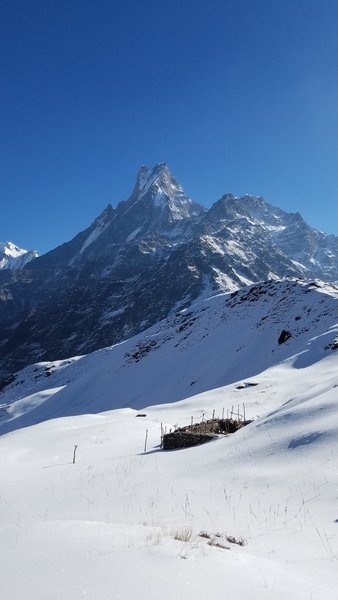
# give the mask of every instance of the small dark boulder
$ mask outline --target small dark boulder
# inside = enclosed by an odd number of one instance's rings
[[[278,339],[278,344],[282,344],[288,340],[288,339],[292,337],[292,334],[288,331],[283,329]]]

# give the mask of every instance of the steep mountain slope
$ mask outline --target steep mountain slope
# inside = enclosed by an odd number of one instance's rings
[[[86,353],[130,337],[196,300],[218,292],[235,290],[253,282],[284,277],[319,278],[337,281],[337,238],[310,229],[298,214],[288,214],[256,197],[226,195],[208,210],[190,200],[164,163],[151,168],[141,167],[133,192],[128,200],[120,202],[115,208],[109,205],[90,227],[69,242],[36,259],[22,270],[0,272],[0,379],[36,360],[62,359],[71,355]]]
[[[246,215],[249,220],[264,231],[265,236],[269,239],[271,243],[276,245],[283,254],[293,262],[296,268],[303,269],[304,276],[318,277],[327,281],[338,281],[338,238],[332,235],[328,235],[310,227],[304,220],[299,213],[286,213],[280,209],[271,205],[259,197],[245,196],[238,199],[232,195],[226,195],[223,200],[230,218],[233,214],[236,219],[241,215]]]
[[[5,599],[70,600],[85,597],[89,600],[106,600],[111,597],[171,600],[175,598],[253,600],[336,600],[338,582],[337,439],[337,377],[338,290],[317,282],[310,284],[282,281],[251,286],[232,295],[221,295],[200,303],[131,340],[82,358],[27,367],[1,395],[12,406],[7,408],[2,431],[39,423],[0,437],[1,537],[2,593]],[[198,447],[165,453],[159,449],[161,422],[167,428],[201,418],[243,407],[252,423],[236,433]],[[82,414],[125,405],[145,406],[146,417],[135,419],[137,412],[128,407],[99,414]],[[76,461],[73,465],[73,446],[77,444]],[[143,450],[147,431],[147,451]]]
[[[199,303],[125,342],[82,357],[59,362],[32,365],[19,373],[0,395],[2,410],[0,432],[6,431],[52,418],[124,407],[143,408],[148,405],[179,401],[189,396],[255,376],[275,365],[288,361],[293,368],[304,370],[335,352],[338,329],[338,290],[318,282],[305,284],[295,280],[254,285],[232,294],[220,295]]]
[[[0,270],[9,269],[22,269],[26,264],[30,262],[38,256],[36,251],[28,251],[24,249],[20,248],[11,242],[4,243],[0,242]]]

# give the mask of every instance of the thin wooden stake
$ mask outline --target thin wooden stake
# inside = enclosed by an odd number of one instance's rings
[[[214,423],[215,414],[215,410],[214,408],[212,415],[212,420]]]
[[[148,430],[146,430],[145,437],[144,453],[146,453],[147,446]]]
[[[243,402],[243,417],[245,423],[246,420],[245,405]]]
[[[74,445],[73,458],[73,464],[75,464],[76,458],[76,451],[78,447],[78,445]]]

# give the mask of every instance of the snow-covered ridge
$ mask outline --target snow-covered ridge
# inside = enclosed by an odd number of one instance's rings
[[[145,406],[182,400],[186,397],[257,375],[274,365],[287,361],[296,368],[304,369],[331,354],[338,332],[338,289],[318,282],[306,284],[296,281],[274,281],[250,286],[231,294],[219,295],[198,303],[130,340],[79,358],[66,361],[36,364],[24,369],[0,392],[0,401],[3,407],[1,432],[58,416],[95,412],[124,407],[141,408]],[[284,344],[279,339],[283,330],[290,334]],[[27,413],[21,416],[24,397]],[[35,406],[30,411],[30,402]]]
[[[37,252],[32,250],[28,251],[19,247],[11,242],[9,241],[4,243],[0,241],[0,269],[20,269],[26,264],[31,261],[38,256]]]

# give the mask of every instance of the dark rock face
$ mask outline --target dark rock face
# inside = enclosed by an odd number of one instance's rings
[[[212,440],[214,436],[212,434],[192,433],[180,431],[177,431],[164,435],[163,440],[163,450],[172,450],[177,449],[186,448],[202,444]]]
[[[278,344],[280,345],[284,343],[293,336],[292,335],[289,331],[283,329],[278,339]]]
[[[151,170],[144,167],[140,169],[134,191],[128,200],[120,202],[115,208],[109,205],[88,229],[78,234],[75,238],[31,262],[22,269],[0,271],[0,379],[28,364],[41,360],[59,359],[92,351],[128,338],[171,314],[190,305],[195,299],[222,291],[232,291],[252,282],[281,277],[319,277],[332,281],[338,280],[337,263],[338,239],[310,229],[298,214],[290,215],[268,204],[262,198],[225,196],[208,210],[190,200],[164,163]]]

